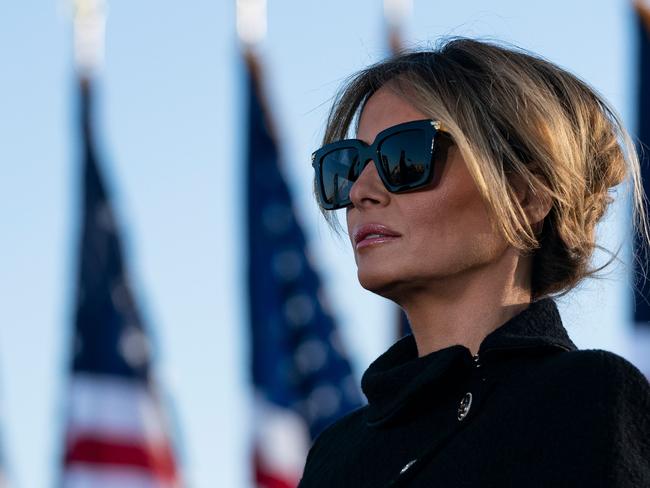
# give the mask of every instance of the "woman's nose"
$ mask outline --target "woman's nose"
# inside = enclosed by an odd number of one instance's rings
[[[350,197],[352,204],[356,207],[387,204],[390,198],[390,194],[379,177],[376,166],[372,160],[367,160],[361,173],[350,189]]]

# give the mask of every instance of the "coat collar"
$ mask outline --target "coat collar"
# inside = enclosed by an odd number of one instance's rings
[[[369,402],[367,419],[369,424],[379,424],[386,421],[399,411],[412,399],[424,390],[429,391],[446,379],[450,379],[471,369],[471,353],[464,345],[455,345],[436,351],[422,357],[417,357],[417,347],[413,336],[409,334],[398,341],[368,367],[362,378],[361,387]],[[563,325],[555,303],[551,298],[547,298],[531,303],[529,307],[486,336],[479,348],[479,356],[505,350],[539,348],[552,348],[566,350],[578,349],[569,337]]]

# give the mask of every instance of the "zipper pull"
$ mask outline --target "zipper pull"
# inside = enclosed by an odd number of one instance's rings
[[[477,369],[481,367],[481,364],[478,352],[477,354],[472,356],[475,368]],[[481,375],[481,381],[484,382],[486,381],[486,377],[482,374]]]

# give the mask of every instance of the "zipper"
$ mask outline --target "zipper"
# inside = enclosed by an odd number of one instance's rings
[[[479,368],[481,367],[480,358],[479,354],[478,353],[472,356],[474,367],[478,369]]]

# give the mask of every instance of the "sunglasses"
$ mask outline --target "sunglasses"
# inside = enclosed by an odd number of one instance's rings
[[[369,145],[358,139],[346,139],[327,144],[312,154],[312,165],[315,171],[317,193],[322,209],[333,210],[345,207],[351,204],[350,189],[370,160],[374,163],[380,178],[387,190],[393,193],[405,192],[426,186],[432,181],[434,169],[434,157],[441,134],[449,135],[440,122],[431,120],[419,120],[396,125],[384,130],[377,135],[373,143]]]

